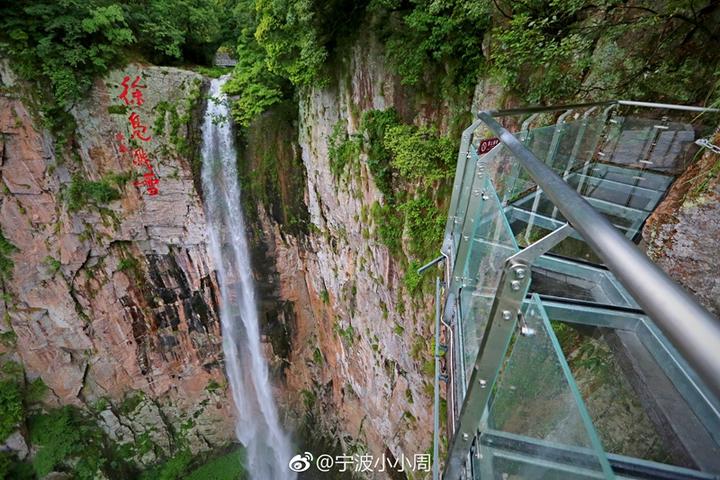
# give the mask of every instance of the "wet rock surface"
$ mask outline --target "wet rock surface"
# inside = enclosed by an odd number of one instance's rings
[[[315,435],[328,437],[345,451],[367,451],[379,457],[387,452],[395,456],[426,453],[432,438],[432,375],[423,371],[423,365],[431,358],[429,346],[412,355],[412,344],[429,345],[432,337],[432,308],[429,298],[413,298],[402,288],[404,271],[379,240],[362,231],[370,226],[358,219],[375,202],[385,202],[361,154],[359,167],[337,178],[332,173],[328,156],[328,139],[338,121],[346,120],[351,134],[357,131],[362,110],[396,108],[401,115],[422,123],[438,119],[445,121],[440,105],[418,103],[385,68],[380,46],[368,40],[354,46],[345,71],[326,87],[311,88],[302,95],[296,136],[305,177],[304,202],[310,219],[306,233],[289,232],[264,205],[256,205],[255,259],[263,306],[265,324],[282,325],[290,340],[287,358],[273,348],[278,381],[281,407],[291,414],[290,420],[297,425],[312,419]],[[313,440],[297,439],[311,445]],[[277,307],[290,304],[291,309]]]
[[[166,450],[170,433],[178,430],[188,412],[198,413],[193,429],[214,431],[210,435],[188,433],[199,450],[222,444],[232,439],[232,404],[224,394],[220,397],[206,388],[212,383],[224,384],[221,340],[214,269],[207,252],[205,222],[201,200],[194,187],[192,171],[193,141],[198,138],[197,110],[202,108],[204,81],[200,75],[179,69],[132,64],[97,81],[89,95],[71,110],[77,126],[70,146],[61,147],[49,132],[39,127],[38,117],[29,106],[34,104],[22,88],[0,95],[1,164],[0,225],[5,236],[16,248],[12,281],[6,282],[3,307],[16,338],[14,347],[30,377],[40,376],[50,389],[50,404],[88,405],[103,398],[118,406],[131,392],[142,392],[155,407],[140,419],[101,413],[106,428],[121,441],[142,434],[140,425],[154,425],[158,444]],[[129,152],[122,152],[116,134],[131,138],[129,116],[132,110],[138,113],[152,138],[144,144],[159,181],[159,195],[150,196],[132,184],[134,173],[142,173]],[[90,202],[70,209],[67,194],[74,182],[106,182],[119,192],[119,199],[101,204]],[[124,75],[142,78],[144,103],[126,108],[118,97]],[[8,69],[3,69],[3,85],[11,85]],[[118,176],[127,179],[113,183]]]
[[[720,163],[719,155],[706,151],[695,164],[691,165],[673,184],[666,197],[648,219],[642,233],[648,254],[658,265],[696,297],[710,311],[716,315],[720,315],[720,279],[717,274],[720,269],[720,258],[717,254],[716,241],[720,236],[720,185],[718,172]],[[719,140],[716,135],[715,142]]]

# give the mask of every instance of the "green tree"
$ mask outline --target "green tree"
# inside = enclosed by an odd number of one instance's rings
[[[268,64],[266,51],[257,41],[255,37],[255,31],[257,24],[254,0],[239,0],[232,11],[238,36],[237,41],[237,51],[238,62],[229,81],[224,86],[225,92],[236,97],[232,104],[233,117],[241,126],[248,126],[251,120],[289,95],[290,86],[287,80],[271,71]]]
[[[412,0],[408,3],[387,0],[373,2],[370,7],[374,13],[391,12],[389,22],[377,22],[386,42],[388,57],[406,85],[434,84],[428,73],[440,73],[440,87],[448,94],[456,93],[469,94],[477,81],[484,61],[482,44],[484,32],[489,28],[491,16],[490,2],[485,0]]]
[[[274,73],[288,79],[295,85],[307,85],[314,80],[327,57],[327,51],[321,43],[316,25],[317,21],[315,3],[310,0],[256,0],[257,24],[254,35],[257,41],[265,50],[268,69]]]
[[[102,74],[120,59],[122,50],[133,42],[133,36],[123,9],[117,4],[108,4],[82,0],[60,0],[56,1],[25,1],[0,8],[0,28],[3,48],[15,59],[13,66],[22,76],[35,80],[47,80],[55,99],[62,106],[69,105],[88,89],[96,75]]]
[[[221,28],[219,16],[223,10],[212,0],[137,0],[125,3],[125,9],[131,21],[137,40],[138,47],[155,62],[164,63],[182,60],[209,65],[221,40]]]
[[[22,393],[17,381],[13,379],[0,381],[0,442],[4,441],[17,427],[17,426],[24,418],[24,408],[23,404]]]

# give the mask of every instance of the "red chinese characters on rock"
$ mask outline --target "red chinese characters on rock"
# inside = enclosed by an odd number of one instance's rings
[[[140,167],[145,167],[145,171],[142,175],[142,180],[136,180],[133,184],[137,187],[145,186],[147,194],[153,196],[159,193],[158,186],[159,180],[154,171],[149,157],[146,151],[141,147],[136,147],[137,142],[133,142],[132,152],[133,164]],[[132,83],[130,83],[130,76],[126,75],[121,83],[123,90],[117,97],[124,102],[126,106],[142,106],[144,102],[143,94],[141,89],[145,89],[147,85],[140,85],[141,77],[137,75]],[[131,131],[130,140],[139,140],[143,142],[149,142],[152,138],[148,133],[148,127],[144,125],[140,116],[137,112],[131,110],[128,119]],[[125,136],[121,133],[117,133],[116,138],[119,144],[119,149],[120,153],[128,153],[129,149],[125,143]],[[132,98],[128,98],[129,93]]]
[[[130,86],[128,84],[130,80],[130,76],[125,76],[121,84],[123,86],[123,90],[119,97],[128,106],[135,104],[139,106],[142,106],[144,102],[142,91],[140,90],[147,87],[144,85],[139,85],[140,80],[140,76],[137,76]],[[131,87],[133,89],[131,95],[133,99],[128,99],[128,94]]]
[[[145,166],[147,170],[143,175],[143,181],[135,181],[134,184],[137,187],[144,185],[146,186],[148,195],[158,195],[158,189],[156,186],[159,182],[159,180],[155,174],[149,158],[146,152],[141,148],[135,148],[133,151],[133,164],[139,166]]]
[[[142,125],[140,117],[136,112],[132,112],[129,117],[129,121],[133,132],[131,136],[131,140],[137,138],[145,142],[151,140],[151,136],[145,136],[148,129],[146,125]]]
[[[125,143],[125,138],[123,134],[119,132],[115,135],[116,142],[117,140],[119,147],[120,154],[121,153],[127,153],[130,151]]]

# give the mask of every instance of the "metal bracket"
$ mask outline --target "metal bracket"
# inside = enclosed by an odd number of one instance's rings
[[[524,315],[520,309],[517,313],[518,324],[518,328],[520,335],[525,336],[534,336],[536,332],[534,328],[530,327],[525,320]]]
[[[703,148],[705,148],[711,151],[716,154],[720,154],[720,147],[717,146],[712,143],[709,139],[706,139],[702,138],[704,139],[699,139],[694,142],[697,145]]]
[[[518,260],[513,256],[506,260],[505,265],[489,316],[487,324],[475,362],[455,433],[451,442],[443,479],[448,480],[457,480],[463,470],[469,449],[476,434],[497,376],[506,354],[510,340],[517,324],[517,313],[520,309],[530,284],[529,265]]]
[[[531,115],[525,120],[524,120],[521,126],[521,132],[528,132],[530,127],[530,126],[540,114],[541,113],[535,113]]]
[[[517,263],[523,263],[530,265],[539,257],[547,252],[563,240],[574,233],[574,229],[567,222],[564,225],[538,240],[512,256],[508,260]]]
[[[428,263],[418,269],[416,273],[421,274],[427,270],[431,267],[439,263],[445,259],[446,258],[444,255],[440,255]]]

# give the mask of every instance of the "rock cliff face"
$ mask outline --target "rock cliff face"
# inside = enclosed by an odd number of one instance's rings
[[[292,232],[274,213],[271,201],[256,206],[258,232],[256,250],[259,262],[272,265],[264,271],[259,269],[262,284],[276,286],[265,292],[266,297],[294,305],[289,313],[265,310],[266,329],[277,330],[280,324],[289,335],[289,350],[285,358],[276,358],[277,372],[282,365],[284,384],[282,400],[286,409],[298,415],[308,413],[345,451],[368,451],[376,455],[411,456],[429,451],[432,439],[432,369],[433,310],[430,297],[412,297],[403,286],[404,269],[377,239],[368,213],[374,202],[385,203],[362,154],[357,168],[339,177],[332,174],[328,152],[328,140],[336,124],[346,120],[350,135],[356,133],[363,110],[395,108],[406,121],[447,123],[447,105],[428,103],[401,86],[398,79],[385,70],[381,47],[367,40],[357,43],[332,82],[325,86],[312,88],[301,94],[296,148],[291,148],[283,155],[303,167],[306,180],[301,198],[309,213],[309,227],[305,233]],[[267,126],[267,118],[250,127],[244,169],[254,170],[266,149],[252,140]],[[295,142],[292,129],[287,130],[287,145]],[[280,168],[280,184],[291,180]],[[279,201],[287,201],[280,191]]]
[[[33,102],[5,64],[2,69],[3,93],[0,97],[0,172],[4,191],[0,195],[0,226],[6,238],[17,247],[11,281],[5,281],[2,309],[6,319],[0,329],[14,332],[15,341],[1,348],[3,356],[20,360],[29,378],[41,377],[51,391],[49,403],[91,406],[104,399],[99,414],[105,429],[122,444],[148,430],[163,454],[171,450],[170,436],[182,430],[196,451],[224,443],[232,438],[232,407],[225,393],[215,279],[207,251],[203,208],[193,184],[191,141],[198,135],[193,118],[202,106],[203,78],[194,73],[171,68],[131,65],[96,83],[89,96],[70,111],[77,125],[74,140],[62,147],[40,126],[39,117],[31,111]],[[131,136],[129,117],[132,110],[138,113],[153,138],[143,145],[159,178],[159,196],[149,196],[133,185],[132,172],[139,171],[130,152],[122,153],[115,135]],[[141,77],[145,103],[127,108],[119,98],[123,76]],[[121,198],[102,205],[94,204],[88,189],[115,181]],[[71,200],[73,187],[82,193]]]
[[[717,274],[720,269],[720,259],[717,254],[717,240],[720,236],[720,159],[718,155],[706,150],[697,162],[689,167],[675,182],[664,200],[649,218],[643,231],[643,239],[647,244],[648,255],[672,277],[698,298],[707,309],[716,315],[720,315],[720,280]],[[720,137],[716,136],[714,142],[717,146]]]
[[[41,377],[50,389],[49,405],[72,404],[96,409],[99,424],[119,443],[132,442],[147,433],[158,449],[137,460],[146,464],[173,450],[179,431],[197,452],[232,440],[232,410],[224,378],[214,269],[208,257],[203,209],[192,173],[197,170],[198,123],[205,83],[200,75],[172,68],[132,65],[108,75],[71,112],[76,124],[75,135],[67,145],[56,144],[53,135],[41,127],[31,96],[3,65],[0,128],[2,135],[2,233],[17,249],[11,281],[6,282],[2,309],[9,321],[0,328],[15,337],[0,353],[22,363],[29,378]],[[334,178],[328,162],[328,138],[337,121],[346,120],[351,133],[356,131],[362,110],[395,107],[406,120],[446,122],[446,105],[421,102],[384,69],[379,44],[359,43],[334,83],[307,91],[300,103],[300,113],[283,110],[260,119],[245,135],[246,174],[252,173],[260,158],[271,155],[277,172],[281,205],[261,201],[254,210],[255,260],[262,301],[264,339],[288,425],[301,428],[311,415],[316,431],[339,441],[342,449],[400,456],[427,452],[431,442],[431,372],[422,372],[431,358],[432,324],[430,298],[413,298],[402,288],[403,268],[361,223],[373,203],[384,201],[361,157],[359,173]],[[139,170],[129,153],[122,153],[116,134],[131,137],[129,114],[138,112],[153,138],[143,145],[160,180],[158,196],[151,196],[121,178]],[[120,191],[119,199],[100,204],[84,197],[71,206],[70,190],[84,182],[104,183]],[[144,104],[127,107],[118,97],[124,75],[142,78]],[[311,227],[291,228],[301,215]],[[291,199],[293,190],[301,192],[301,198]]]

